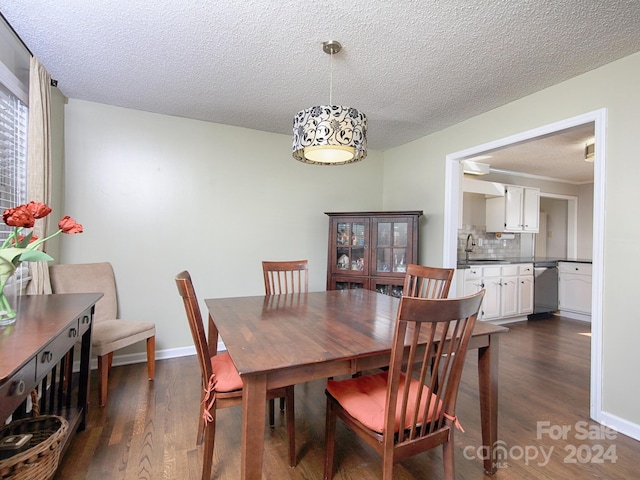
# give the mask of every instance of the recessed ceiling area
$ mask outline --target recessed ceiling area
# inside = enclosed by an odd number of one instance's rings
[[[574,184],[593,183],[594,173],[593,163],[585,161],[585,145],[594,140],[594,123],[588,123],[550,134],[485,152],[470,158],[479,162],[489,164],[491,171],[503,171],[516,174],[523,174],[563,181]]]

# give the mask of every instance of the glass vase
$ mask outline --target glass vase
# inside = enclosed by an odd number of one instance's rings
[[[16,320],[18,307],[18,289],[14,277],[11,277],[2,287],[0,290],[0,327],[13,324]]]

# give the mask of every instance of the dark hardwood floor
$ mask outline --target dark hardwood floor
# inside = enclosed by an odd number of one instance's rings
[[[509,325],[510,332],[501,337],[499,413],[499,438],[503,449],[495,479],[640,479],[640,442],[610,431],[589,420],[590,342],[588,323],[555,317]],[[61,480],[82,479],[200,479],[201,453],[195,444],[200,380],[196,356],[156,362],[156,382],[147,382],[145,364],[114,368],[110,379],[108,405],[104,408],[97,407],[97,393],[93,387],[88,429],[77,435],[62,461],[55,479]],[[264,479],[316,480],[322,478],[325,401],[323,381],[296,386],[296,431],[298,466],[288,468],[286,433],[282,414],[273,428],[265,427]],[[481,461],[476,351],[472,351],[467,360],[459,395],[457,412],[466,433],[456,432],[455,441],[456,478],[461,479],[485,479]],[[212,478],[230,480],[239,479],[241,409],[237,407],[219,411]],[[335,479],[381,479],[380,459],[338,422]],[[397,464],[394,479],[442,479],[441,447]],[[98,381],[93,371],[92,386]]]

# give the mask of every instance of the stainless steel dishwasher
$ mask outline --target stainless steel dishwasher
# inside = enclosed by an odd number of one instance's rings
[[[534,262],[534,309],[533,314],[529,315],[527,319],[533,319],[546,318],[552,315],[558,308],[558,275],[557,262],[553,261]]]

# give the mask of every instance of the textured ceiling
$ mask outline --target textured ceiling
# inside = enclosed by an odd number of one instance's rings
[[[490,165],[491,171],[500,171],[562,181],[569,183],[579,184],[592,183],[594,179],[594,164],[585,161],[585,145],[594,141],[595,128],[593,122],[582,125],[486,152],[472,158],[476,161]]]
[[[492,109],[640,50],[640,0],[462,0],[377,2],[368,0],[301,2],[297,0],[140,1],[118,0],[88,2],[84,0],[1,0],[0,11],[58,82],[61,92],[72,98],[290,135],[293,115],[304,108],[329,102],[330,57],[322,52],[321,42],[336,39],[344,48],[333,60],[333,103],[357,107],[368,116],[370,148],[384,151]]]

